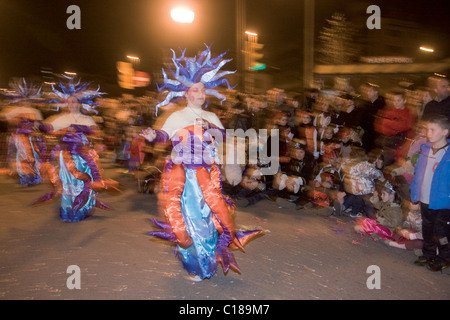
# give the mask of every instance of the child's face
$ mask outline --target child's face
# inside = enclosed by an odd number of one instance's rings
[[[301,120],[302,123],[305,124],[309,124],[311,121],[311,117],[308,115],[302,115]]]
[[[392,106],[396,109],[403,109],[405,106],[405,101],[403,97],[404,96],[398,95],[393,95],[391,96],[391,100]]]
[[[420,209],[420,205],[419,203],[415,204],[411,202],[409,208],[410,206],[410,210],[418,210]]]
[[[427,123],[426,128],[426,134],[428,141],[432,143],[436,143],[441,141],[445,141],[447,137],[449,132],[448,129],[443,129],[442,127],[435,123]]]
[[[372,87],[368,87],[366,92],[365,90],[365,93],[366,95],[369,100],[373,100],[376,96],[377,95],[377,91]]]
[[[332,139],[333,137],[333,130],[329,129],[326,129],[324,133],[325,138],[328,139]]]
[[[287,125],[288,119],[288,117],[284,116],[280,117],[280,118],[276,120],[276,124],[283,126]]]
[[[381,200],[384,202],[393,202],[394,198],[394,194],[391,194],[385,191],[382,191],[381,196]]]
[[[378,158],[375,161],[375,165],[377,169],[382,169],[384,164],[384,161],[382,159]]]
[[[301,149],[293,149],[291,154],[292,158],[296,159],[297,160],[303,160],[305,155],[305,151]]]

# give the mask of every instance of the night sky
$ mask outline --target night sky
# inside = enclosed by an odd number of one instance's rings
[[[141,57],[139,69],[151,73],[161,70],[161,57],[169,55],[168,48],[187,47],[190,56],[205,48],[204,43],[213,44],[213,51],[217,54],[229,49],[230,57],[235,56],[235,11],[234,0],[70,0],[0,0],[0,86],[7,84],[10,77],[39,75],[41,67],[50,67],[55,72],[72,71],[114,81],[116,74],[116,61],[125,60],[127,53]],[[247,0],[247,29],[258,32],[260,42],[265,44],[265,57],[270,64],[276,65],[278,60],[285,60],[284,68],[297,68],[299,56],[292,53],[289,49],[301,51],[303,23],[303,0]],[[381,9],[381,15],[413,20],[438,33],[450,35],[449,0],[407,1],[403,0],[383,1],[316,0],[316,34],[333,12],[339,11],[347,14],[350,19],[364,25],[368,15],[365,11],[369,4],[378,4]],[[188,4],[197,15],[192,25],[177,24],[171,20],[169,13],[171,7],[181,3]],[[67,6],[77,4],[81,10],[81,30],[70,30],[65,26],[70,14],[66,13]]]

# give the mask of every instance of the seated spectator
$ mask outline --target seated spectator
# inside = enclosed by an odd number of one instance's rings
[[[324,133],[323,138],[320,142],[320,152],[321,160],[328,163],[330,158],[333,154],[337,152],[339,153],[339,150],[336,150],[341,148],[341,142],[336,139],[334,133],[334,129],[332,126],[328,126],[325,130]]]
[[[365,218],[363,219],[358,219],[355,225],[355,231],[368,234],[376,239],[380,238],[384,240],[386,244],[393,247],[411,250],[422,248],[423,242],[415,236],[411,236],[406,232],[399,231],[399,229],[402,225],[403,221],[403,215],[401,206],[396,200],[395,191],[391,184],[387,181],[381,193],[381,203],[377,193],[375,193],[371,200],[377,209],[376,219]]]
[[[277,203],[282,204],[282,206],[290,206],[288,205],[295,206],[296,210],[303,208],[301,201],[305,199],[304,191],[304,187],[306,183],[305,179],[299,176],[293,175],[289,176],[284,173],[278,172],[280,173],[275,174],[272,185],[273,190],[277,190],[272,193],[272,199],[276,198]]]
[[[303,177],[306,182],[310,180],[315,169],[313,158],[311,154],[307,152],[305,144],[301,141],[294,138],[290,145],[289,153],[290,157],[290,161],[286,163],[281,164],[281,171],[288,175],[299,176]]]
[[[316,206],[325,207],[331,205],[337,198],[337,192],[343,190],[343,173],[340,167],[340,160],[337,153],[333,153],[330,157],[327,162],[323,162],[319,172],[316,176],[313,181],[313,189],[309,191],[308,196],[310,197],[312,204]]]
[[[294,128],[294,138],[296,138],[303,141],[306,146],[307,151],[317,160],[319,158],[320,154],[319,146],[318,141],[318,133],[316,127],[312,123],[312,115],[306,111],[300,110],[296,110],[296,118],[298,119],[299,125]]]
[[[240,190],[235,193],[231,196],[235,201],[237,206],[242,207],[247,207],[253,205],[261,200],[268,199],[272,200],[271,196],[275,195],[278,191],[271,188],[267,188],[267,184],[264,176],[261,172],[258,167],[254,166],[250,166],[244,171],[240,185]]]
[[[403,215],[401,207],[396,197],[396,192],[391,184],[387,180],[382,189],[380,198],[376,190],[370,200],[376,210],[376,219],[378,223],[388,228],[392,231],[401,226],[403,221]]]
[[[367,161],[367,156],[363,153],[356,153],[348,159],[343,160],[341,167],[344,174],[343,183],[343,188],[346,193],[343,205],[339,209],[338,214],[342,211],[351,208],[352,212],[350,216],[355,218],[363,216],[363,214],[370,218],[375,219],[375,215],[376,211],[370,201],[370,199],[375,191],[376,179],[384,180],[383,173],[372,164]]]
[[[295,198],[294,204],[296,205],[296,209],[301,209],[306,202],[308,202],[303,189],[306,184],[310,179],[315,169],[313,158],[306,150],[305,145],[300,140],[294,139],[291,144],[290,153],[290,159],[289,163],[283,164],[281,166],[281,172],[279,173],[284,179],[288,180],[287,183],[280,183],[280,176],[274,183],[274,189],[280,190],[280,186],[287,186],[286,190],[290,192],[285,191],[276,195],[280,197],[285,197],[293,195]],[[292,189],[288,187],[292,185]]]
[[[313,124],[316,128],[318,133],[318,138],[319,140],[323,138],[323,134],[326,127],[329,126],[334,115],[331,108],[329,98],[321,95],[314,105],[313,114]]]
[[[408,211],[401,227],[397,228],[394,232],[409,240],[423,240],[422,229],[422,219],[421,215],[420,204],[411,202],[412,201],[404,202],[407,207]],[[408,247],[404,249],[409,249]]]
[[[339,153],[342,158],[349,158],[352,153],[359,152],[363,152],[362,143],[360,138],[357,132],[351,128],[345,127],[340,129],[336,136],[337,141],[341,144],[340,148]]]

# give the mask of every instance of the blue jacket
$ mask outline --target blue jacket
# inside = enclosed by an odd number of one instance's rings
[[[429,208],[434,210],[441,209],[450,209],[450,148],[448,148],[442,159],[437,166],[434,173],[431,185],[430,195]],[[411,193],[411,199],[414,203],[420,201],[421,187],[423,180],[429,153],[431,148],[431,143],[426,143],[421,146],[421,151],[415,167],[415,173],[410,187]],[[446,141],[450,142],[450,140]]]

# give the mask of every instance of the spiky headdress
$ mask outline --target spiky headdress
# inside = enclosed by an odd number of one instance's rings
[[[41,95],[41,86],[32,83],[28,83],[24,78],[14,78],[9,82],[10,90],[3,91],[3,95],[8,99],[11,99],[11,103],[15,103],[19,101],[25,100],[29,100],[35,102],[40,101]]]
[[[77,83],[74,83],[74,77],[64,75],[60,75],[69,81],[65,85],[61,80],[58,85],[52,85],[53,95],[57,96],[50,101],[56,103],[61,103],[65,102],[70,97],[76,97],[86,111],[92,111],[98,113],[94,108],[99,104],[94,100],[104,94],[103,92],[99,92],[100,86],[99,85],[97,90],[89,90],[88,88],[91,82],[86,82],[82,83],[80,78]],[[59,110],[59,106],[57,109]]]
[[[169,79],[164,69],[162,71],[164,82],[162,86],[157,88],[159,90],[168,89],[164,91],[168,93],[165,100],[156,105],[156,114],[159,107],[169,104],[172,99],[184,96],[190,87],[196,83],[201,82],[205,85],[206,95],[213,95],[223,102],[227,98],[212,88],[226,84],[229,89],[232,89],[229,84],[228,80],[222,78],[223,76],[237,72],[235,71],[226,71],[218,72],[222,67],[233,59],[222,59],[226,52],[221,54],[215,58],[211,58],[211,48],[206,45],[206,49],[201,53],[198,59],[196,57],[190,58],[185,56],[186,49],[181,51],[181,56],[177,58],[175,51],[171,49],[173,56],[172,61],[176,70],[170,70],[174,79]]]

